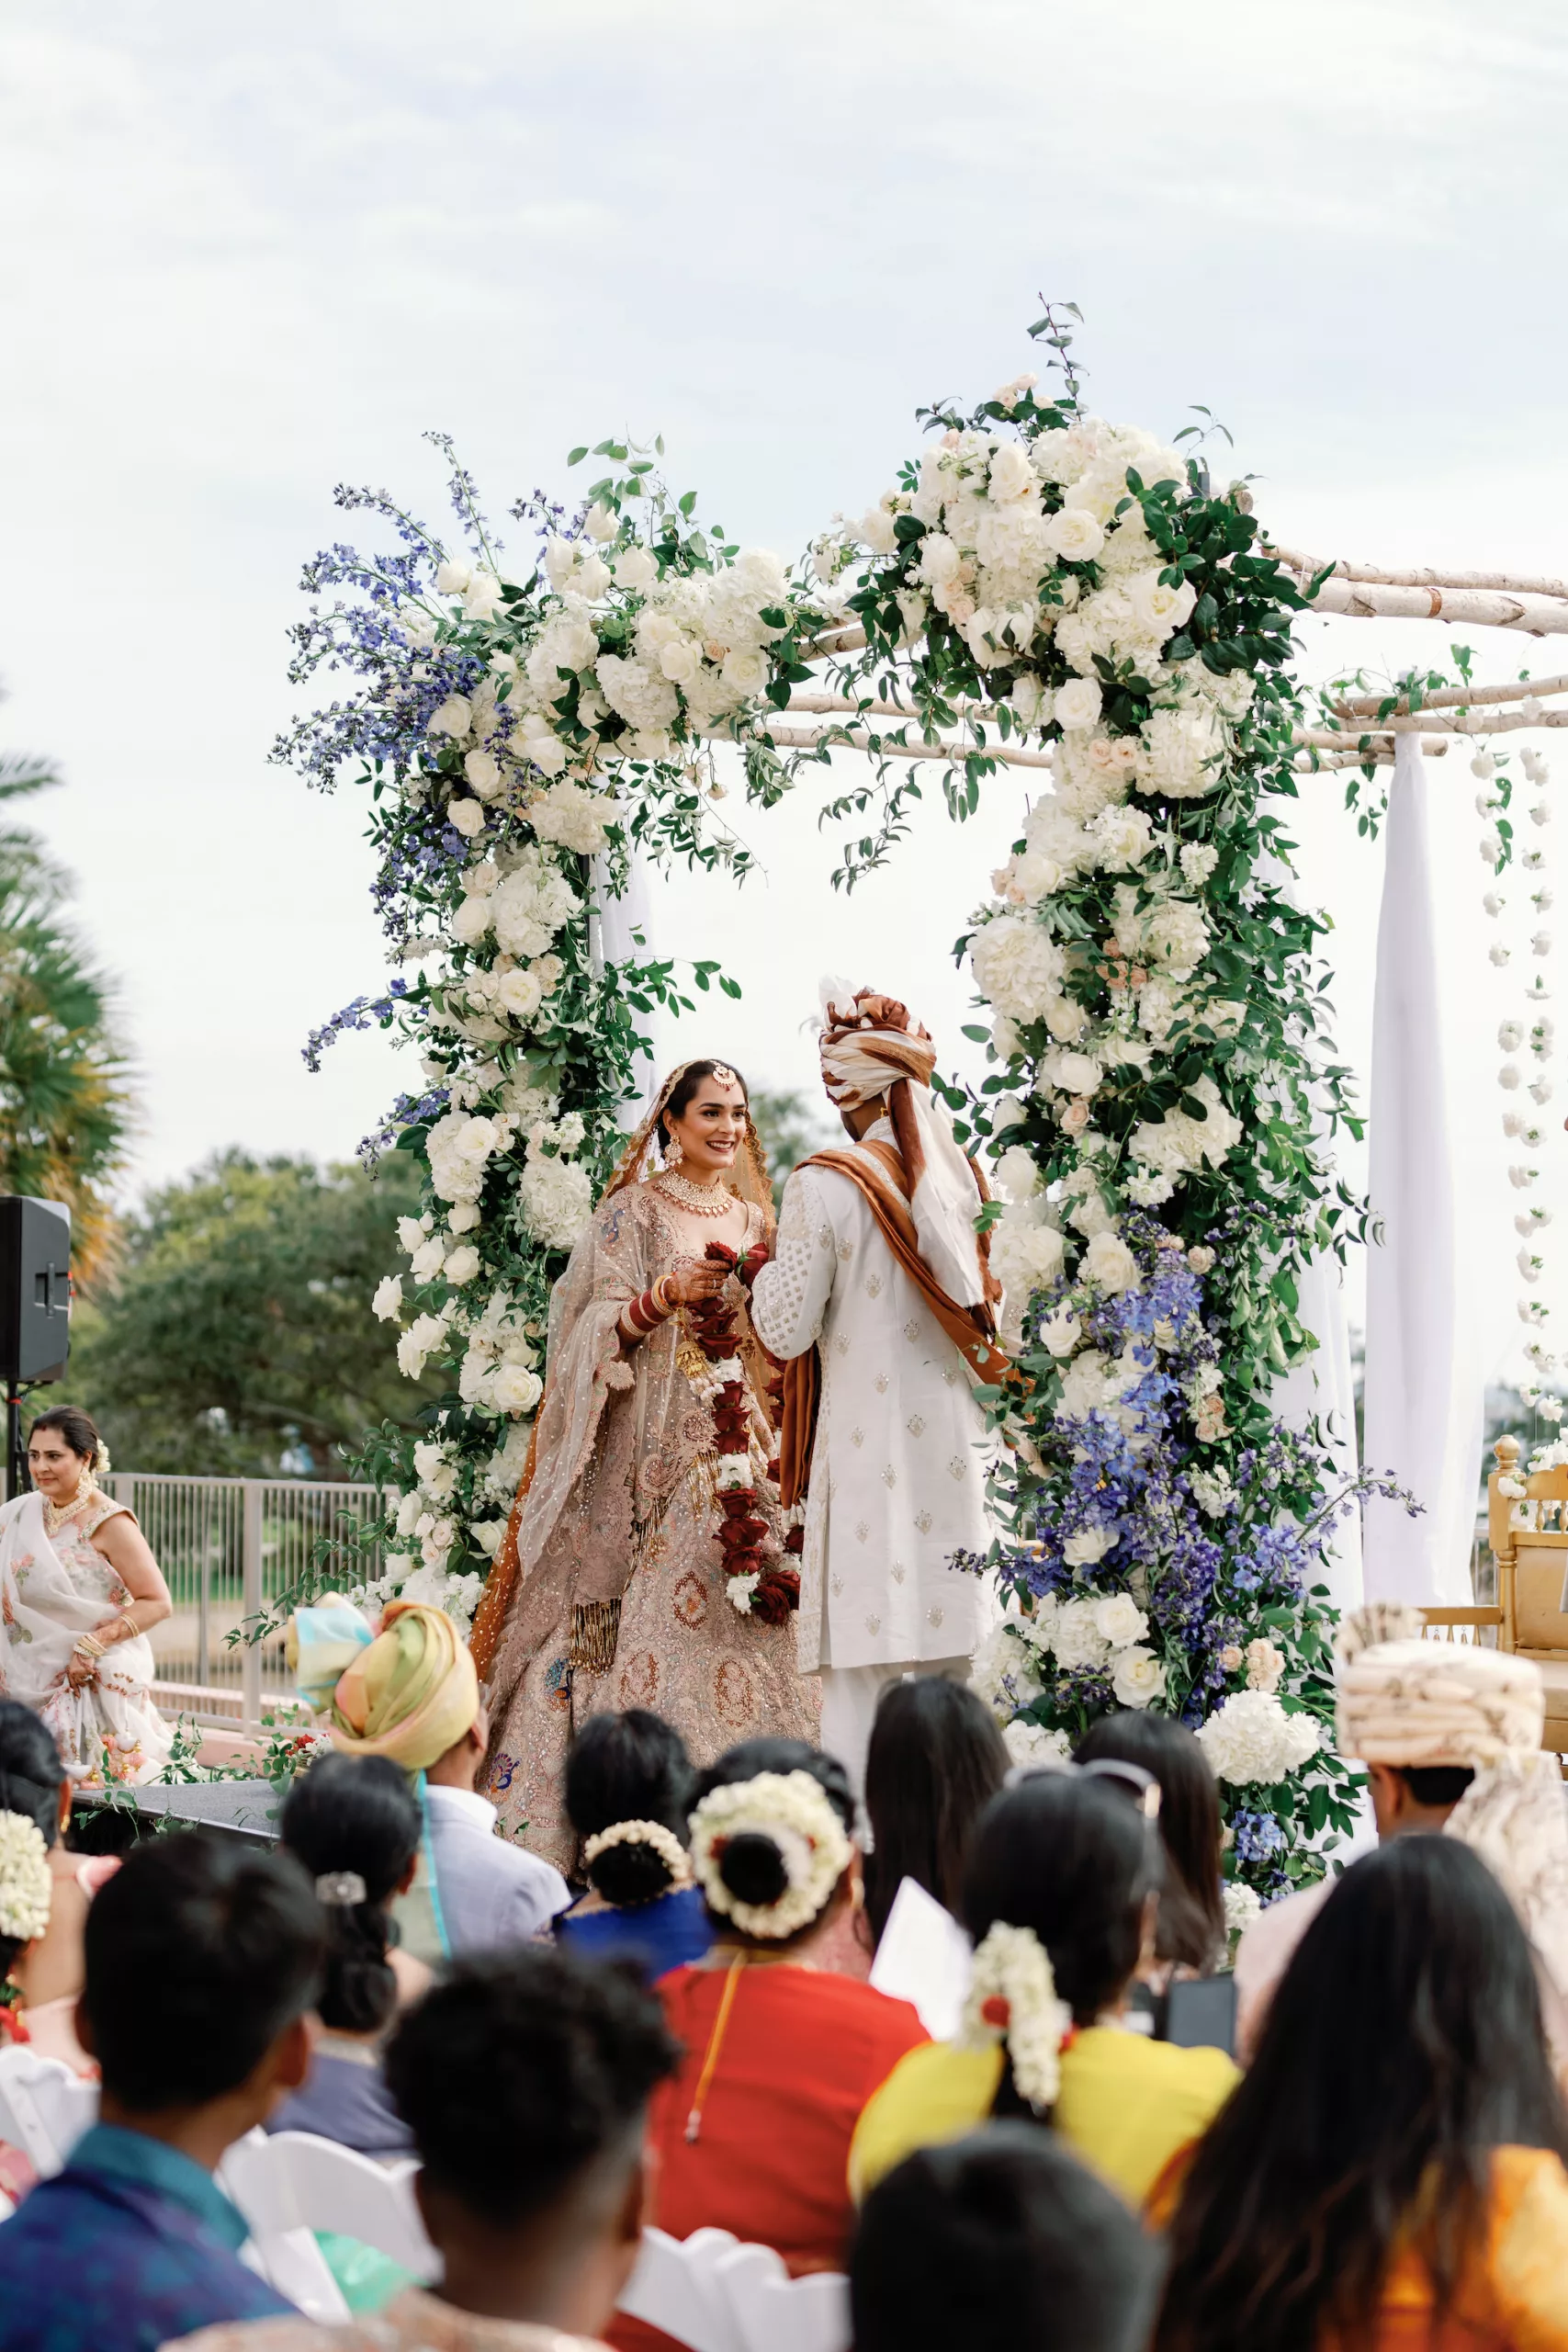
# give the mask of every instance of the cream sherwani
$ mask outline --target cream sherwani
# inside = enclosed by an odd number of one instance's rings
[[[806,1521],[798,1634],[800,1670],[823,1673],[824,1745],[840,1755],[859,1785],[877,1688],[898,1674],[937,1670],[962,1675],[995,1614],[987,1580],[947,1565],[956,1550],[985,1551],[990,1539],[983,1498],[988,1445],[965,1363],[892,1254],[863,1193],[842,1174],[806,1166],[787,1180],[774,1259],[757,1274],[751,1308],[757,1335],[773,1353],[787,1360],[820,1344],[821,1389]],[[886,1118],[874,1125],[868,1139],[895,1142]],[[834,1686],[853,1675],[854,1691]]]

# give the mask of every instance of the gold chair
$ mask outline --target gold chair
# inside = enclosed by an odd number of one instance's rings
[[[1540,1669],[1545,1688],[1546,1713],[1543,1745],[1549,1751],[1568,1755],[1568,1612],[1562,1608],[1568,1558],[1568,1465],[1521,1477],[1519,1441],[1505,1435],[1494,1446],[1497,1465],[1488,1479],[1489,1538],[1496,1564],[1499,1648],[1533,1658]],[[1504,1485],[1523,1488],[1521,1493],[1502,1492]]]

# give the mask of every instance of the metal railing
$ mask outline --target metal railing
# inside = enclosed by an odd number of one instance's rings
[[[372,1486],[301,1480],[207,1477],[118,1472],[106,1481],[114,1498],[132,1510],[169,1586],[174,1611],[150,1636],[158,1668],[153,1696],[164,1711],[248,1733],[259,1731],[263,1709],[292,1693],[281,1628],[260,1643],[228,1638],[277,1600],[314,1562],[321,1540],[347,1536],[347,1520],[374,1510],[378,1492]],[[379,1572],[379,1554],[365,1555],[346,1540],[342,1548],[342,1584],[358,1584]],[[337,1581],[330,1566],[324,1582]]]

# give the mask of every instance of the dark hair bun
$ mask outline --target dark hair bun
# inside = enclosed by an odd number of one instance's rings
[[[650,1844],[638,1840],[622,1839],[600,1851],[585,1870],[590,1885],[607,1902],[618,1907],[635,1906],[656,1899],[670,1890],[674,1879],[667,1860]]]
[[[762,1831],[743,1830],[728,1838],[719,1860],[719,1874],[723,1884],[737,1900],[757,1906],[767,1906],[780,1901],[791,1883],[784,1853],[776,1838]]]

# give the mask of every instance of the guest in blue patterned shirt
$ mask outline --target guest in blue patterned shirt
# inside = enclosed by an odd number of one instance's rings
[[[306,2016],[319,1994],[325,1944],[322,1917],[306,1874],[292,1858],[194,1832],[160,1837],[139,1846],[93,1904],[85,1928],[85,1983],[78,2015],[79,2038],[102,2068],[101,2121],[79,2142],[65,2170],[37,2187],[0,2230],[0,2352],[144,2352],[210,2323],[285,2312],[290,2308],[237,2258],[247,2227],[211,2177],[226,2149],[305,2079],[310,2052]]]

